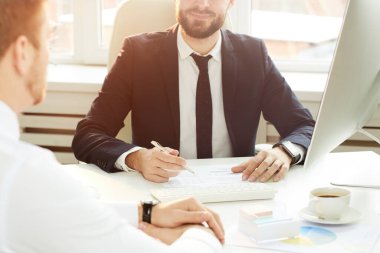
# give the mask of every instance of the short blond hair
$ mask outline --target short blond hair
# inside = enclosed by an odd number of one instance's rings
[[[17,40],[18,37],[23,35],[27,37],[30,41],[34,47],[39,48],[38,32],[42,24],[40,19],[40,15],[37,15],[42,11],[42,7],[46,0],[0,0],[0,59],[3,57],[6,51],[13,42]]]

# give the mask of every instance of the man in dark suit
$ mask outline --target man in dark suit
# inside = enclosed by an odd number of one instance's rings
[[[235,0],[176,0],[176,16],[179,24],[165,32],[150,33],[126,38],[121,52],[105,81],[103,87],[86,118],[79,123],[73,143],[73,150],[79,160],[95,164],[106,171],[135,170],[141,172],[146,179],[156,182],[164,182],[176,175],[186,164],[185,158],[229,157],[234,156],[254,156],[246,162],[231,169],[235,172],[243,172],[242,180],[257,181],[265,181],[272,177],[276,182],[285,176],[291,164],[302,162],[310,141],[314,125],[311,114],[299,102],[271,60],[262,41],[245,35],[238,35],[226,30],[221,30],[227,11]],[[274,124],[283,139],[270,150],[260,152],[254,157],[256,134],[261,112],[267,120]],[[132,125],[133,141],[129,144],[114,138],[123,125],[123,121],[129,112],[132,112]],[[151,140],[155,140],[167,147],[167,152],[161,152],[158,148],[149,149]]]

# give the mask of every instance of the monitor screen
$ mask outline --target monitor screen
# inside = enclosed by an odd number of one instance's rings
[[[351,0],[347,6],[343,24],[329,74],[328,80],[322,100],[310,146],[306,157],[305,164],[306,168],[313,167],[324,156],[350,137],[356,132],[361,130],[364,124],[371,118],[380,99],[380,0]]]

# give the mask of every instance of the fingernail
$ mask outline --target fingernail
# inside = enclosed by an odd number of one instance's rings
[[[138,228],[141,230],[145,230],[147,226],[145,223],[139,223]]]
[[[252,177],[248,180],[251,182],[255,182],[256,180],[256,178],[255,177]]]
[[[242,178],[243,181],[246,181],[248,177],[247,175],[243,175]]]

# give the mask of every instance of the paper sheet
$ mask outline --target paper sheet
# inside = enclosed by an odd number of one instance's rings
[[[210,185],[215,184],[242,183],[242,173],[235,173],[231,172],[231,165],[226,166],[220,165],[215,166],[214,164],[209,166],[197,166],[196,168],[192,168],[195,172],[195,174],[189,173],[191,172],[185,171],[181,172],[177,177],[170,178],[169,182],[164,184],[165,187],[174,187],[195,186]]]
[[[230,245],[257,248],[277,250],[288,252],[301,253],[305,252],[312,253],[330,252],[339,253],[371,253],[376,243],[380,236],[380,227],[366,224],[358,224],[342,226],[325,226],[315,225],[311,223],[301,222],[300,236],[294,239],[284,240],[257,244],[243,233],[239,232],[237,228],[233,228],[227,231],[226,240],[226,244]]]
[[[348,166],[345,167],[343,172],[339,173],[336,177],[331,180],[331,184],[339,186],[347,186],[360,187],[380,189],[380,156],[374,153],[370,159],[354,161]]]

